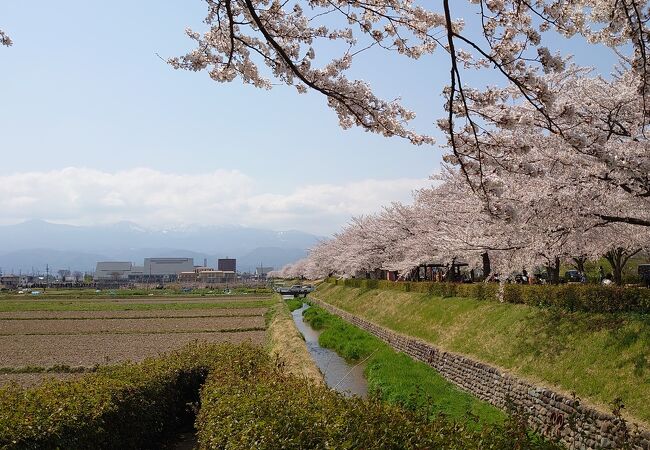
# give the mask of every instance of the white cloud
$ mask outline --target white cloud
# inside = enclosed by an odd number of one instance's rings
[[[174,174],[143,168],[114,172],[105,172],[93,169],[69,167],[64,169],[42,172],[29,172],[0,176],[0,221],[8,223],[37,218],[63,223],[80,224],[110,223],[125,220],[132,221],[148,227],[159,228],[192,224],[237,224],[278,229],[295,229],[328,234],[338,229],[353,215],[368,214],[393,201],[411,201],[411,191],[429,184],[428,180],[403,178],[386,180],[370,179],[338,185],[322,184],[298,186],[289,194],[268,193],[260,192],[252,178],[238,171],[219,170],[200,174]]]

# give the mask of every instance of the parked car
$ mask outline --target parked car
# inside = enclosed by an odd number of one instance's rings
[[[586,279],[583,273],[582,273],[577,270],[567,270],[564,275],[564,280],[567,282],[584,282],[587,280]]]

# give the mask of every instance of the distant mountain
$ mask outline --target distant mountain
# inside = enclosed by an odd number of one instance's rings
[[[44,273],[47,264],[49,265],[51,273],[55,274],[57,269],[62,269],[78,270],[82,271],[93,270],[97,261],[107,259],[104,255],[76,252],[70,252],[48,249],[26,249],[0,254],[0,268],[2,273],[28,273],[37,272]]]
[[[294,262],[307,256],[307,249],[286,249],[275,247],[258,248],[238,258],[237,265],[239,271],[254,271],[256,267],[262,266],[267,267],[271,266],[277,269],[282,267],[287,264]]]
[[[130,222],[122,222],[110,225],[94,226],[78,226],[55,224],[40,220],[31,220],[20,224],[0,226],[0,266],[3,272],[18,271],[44,270],[46,263],[55,269],[66,268],[73,270],[92,270],[97,260],[115,260],[132,261],[140,265],[145,257],[168,256],[181,256],[194,257],[196,265],[203,264],[204,257],[210,266],[214,266],[218,257],[233,257],[238,259],[238,270],[246,270],[260,265],[277,267],[304,257],[307,250],[323,238],[299,231],[276,231],[236,226],[203,226],[197,225],[181,228],[162,230],[150,230]]]

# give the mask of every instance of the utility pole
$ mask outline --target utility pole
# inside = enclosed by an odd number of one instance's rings
[[[49,264],[46,264],[46,289],[49,288]]]

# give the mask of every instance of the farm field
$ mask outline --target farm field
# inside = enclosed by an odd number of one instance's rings
[[[39,311],[127,311],[132,310],[136,311],[151,310],[179,310],[221,308],[248,308],[267,307],[273,304],[271,300],[260,299],[256,300],[231,298],[227,301],[169,301],[163,300],[159,301],[151,300],[138,301],[98,300],[92,302],[68,300],[46,301],[35,300],[7,301],[0,301],[0,312]]]
[[[242,343],[247,342],[262,346],[266,341],[266,314],[273,301],[270,296],[258,296],[253,298],[246,296],[229,296],[225,298],[165,298],[75,299],[59,298],[51,300],[33,298],[0,300],[0,385],[13,381],[26,386],[34,385],[46,378],[72,378],[79,375],[75,371],[91,370],[94,366],[130,361],[137,361],[179,348],[193,341]]]

